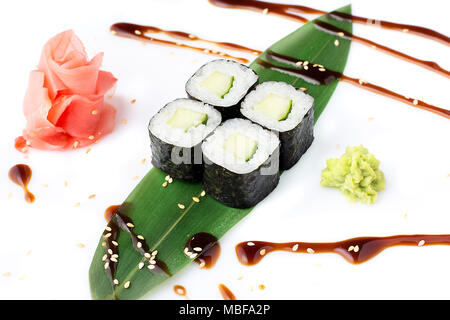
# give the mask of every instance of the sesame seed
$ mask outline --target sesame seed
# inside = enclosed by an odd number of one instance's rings
[[[301,61],[299,61],[297,62],[296,63],[297,66],[302,66],[303,64],[303,62]]]
[[[108,226],[104,229],[107,231],[112,231],[112,229]]]
[[[354,246],[349,246],[348,248],[348,252],[350,252],[354,250]]]
[[[136,244],[137,248],[142,248],[142,243],[141,242],[137,242],[137,246]]]
[[[152,270],[155,269],[155,265],[150,264],[149,266],[148,264],[148,269]]]
[[[401,30],[406,33],[407,32],[409,32],[409,29],[405,28],[406,29]]]
[[[374,45],[371,46],[372,49],[376,49],[377,47]]]
[[[150,253],[147,252],[143,255],[147,258],[150,258],[151,257]]]
[[[117,242],[113,240],[112,243],[113,245],[117,247],[119,245],[118,242]]]
[[[323,72],[327,70],[326,69],[322,67],[318,69],[320,70],[319,71]]]
[[[90,135],[88,138],[91,140],[93,140],[95,137],[96,136]]]
[[[119,281],[116,279],[114,279],[113,282],[116,286],[117,285],[119,284]]]
[[[111,257],[111,259],[110,260],[117,263],[119,261],[115,258]]]
[[[201,202],[200,201],[198,197],[192,197],[192,200],[197,203]]]
[[[201,252],[202,250],[203,249],[199,247],[196,247],[192,249],[197,252]]]
[[[190,256],[191,259],[194,259],[199,255],[196,253],[192,254]]]
[[[168,184],[168,183],[166,180],[162,185],[162,187],[166,188]]]
[[[168,181],[169,183],[170,185],[173,181],[172,177],[171,179],[170,177]]]
[[[312,254],[316,252],[311,248],[307,248],[307,253],[308,253]]]
[[[138,265],[138,268],[141,269],[144,267],[144,262],[140,262]]]
[[[267,9],[266,7],[262,12],[262,14],[267,15],[269,11],[268,7]]]
[[[184,252],[186,255],[190,255],[189,249],[186,247],[184,248]]]
[[[308,89],[304,87],[301,87],[300,90],[305,91]]]
[[[93,115],[97,115],[98,114],[98,110],[94,110],[90,113]]]
[[[86,150],[86,154],[87,154],[93,149],[89,148]]]
[[[77,148],[79,145],[79,141],[75,141],[73,145],[73,148]]]
[[[309,61],[304,61],[303,64],[305,66],[307,66],[309,63]]]
[[[134,224],[130,223],[125,224],[130,228],[134,228],[135,227]]]
[[[300,245],[296,244],[292,247],[292,251],[297,251],[299,247],[299,246]]]
[[[89,196],[88,199],[92,199],[96,197],[96,196],[97,195],[93,194]]]
[[[196,37],[196,36],[191,34],[190,34],[187,36],[191,39],[197,38]]]
[[[360,79],[358,81],[360,85],[362,85],[366,83],[364,80]]]
[[[206,191],[204,189],[200,194],[201,197],[204,197],[206,195]]]
[[[154,260],[150,260],[149,263],[153,265],[157,264],[156,263],[156,261]]]
[[[254,51],[256,52],[252,52],[253,55],[259,55],[261,53]]]
[[[419,247],[424,246],[425,242],[424,240],[420,240],[418,244]]]
[[[416,99],[414,99],[413,102],[414,105],[418,105],[418,100]]]
[[[336,39],[334,42],[335,47],[336,46],[339,46],[339,40]]]
[[[132,104],[134,104],[136,101],[136,99],[133,99],[129,102]]]
[[[102,247],[105,247],[106,246],[106,242],[104,240],[102,243]]]
[[[182,209],[185,209],[185,206],[182,204],[178,203],[177,205],[180,209],[184,210]]]
[[[118,258],[119,257],[118,254],[114,254],[110,257],[114,258]]]
[[[154,250],[152,253],[152,256],[156,256],[158,254],[158,250]]]
[[[353,251],[356,253],[359,252],[359,246],[357,245],[355,246]]]
[[[253,246],[256,245],[252,242],[247,242],[247,246]]]
[[[344,32],[340,32],[337,34],[341,37],[345,36],[344,35]]]
[[[102,258],[103,263],[105,260],[106,262],[107,256],[107,254],[105,254]]]
[[[137,35],[142,35],[142,32],[140,30],[136,30],[133,32]]]
[[[145,164],[147,160],[146,158],[143,158],[141,161],[142,164]]]
[[[108,252],[111,256],[113,253],[112,249],[108,249]]]
[[[142,240],[146,239],[141,235],[137,235],[137,238]]]
[[[263,250],[259,250],[261,251],[259,252],[261,256],[265,255],[266,251],[265,249],[261,249]]]
[[[303,66],[304,70],[308,70],[310,68],[306,65]]]
[[[106,233],[108,234],[104,235],[104,238],[109,238],[111,235],[111,233]]]
[[[199,265],[200,268],[204,268],[206,264],[203,260]]]
[[[171,178],[170,175],[167,175],[165,178],[166,182],[167,181]]]
[[[130,286],[130,281],[128,281],[122,286],[126,289],[128,289]]]
[[[118,33],[114,30],[109,31],[111,32],[111,34],[115,35]]]
[[[204,49],[203,52],[206,53],[210,53],[210,50],[208,49]]]
[[[104,265],[104,268],[105,270],[109,268],[109,264],[107,261]]]
[[[220,56],[224,56],[227,55],[223,52],[219,53]]]

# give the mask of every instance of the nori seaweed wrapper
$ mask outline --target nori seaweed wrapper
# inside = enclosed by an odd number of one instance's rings
[[[314,106],[312,106],[298,125],[291,130],[283,132],[279,132],[279,138],[281,142],[280,153],[280,170],[287,170],[296,164],[311,145],[314,139]]]
[[[260,167],[249,173],[243,174],[239,174],[232,172],[225,168],[212,162],[204,156],[205,163],[204,166],[203,183],[205,191],[214,198],[224,204],[231,207],[243,209],[252,207],[261,201],[275,189],[278,184],[280,175],[279,168],[279,146]]]
[[[150,141],[151,139],[152,161],[153,166],[158,168],[170,175],[172,178],[181,179],[192,182],[201,181],[203,172],[201,142],[194,147],[188,148],[172,145],[161,140],[154,135],[153,135],[149,129]]]

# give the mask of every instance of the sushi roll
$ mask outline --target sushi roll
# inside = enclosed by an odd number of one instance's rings
[[[247,95],[241,105],[241,112],[245,117],[267,129],[278,132],[281,143],[280,150],[280,170],[285,170],[289,169],[296,164],[312,143],[314,138],[313,132],[314,126],[314,98],[300,90],[284,82],[269,81],[260,84],[252,91]]]
[[[254,71],[244,65],[231,60],[219,59],[210,62],[204,65],[190,78],[186,84],[186,91],[189,97],[209,104],[213,106],[222,113],[223,120],[241,116],[239,110],[239,103],[257,81],[258,77]]]
[[[202,162],[201,142],[221,123],[221,114],[211,106],[191,99],[182,98],[172,101],[165,106],[150,120],[149,127],[149,133],[151,142],[152,158],[152,164],[174,178],[183,179],[189,181],[201,181],[203,169]]]
[[[215,199],[230,207],[239,208],[249,208],[255,205],[265,198],[277,185],[279,181],[279,139],[275,134],[245,119],[229,119],[221,125],[203,142],[202,147],[204,159],[204,167],[203,182],[205,191]]]

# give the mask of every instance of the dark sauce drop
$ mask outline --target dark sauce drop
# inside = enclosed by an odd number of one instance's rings
[[[107,222],[109,222],[116,212],[119,209],[120,205],[112,205],[107,208],[104,213],[104,217]]]
[[[374,257],[387,248],[397,246],[415,246],[438,245],[450,245],[450,235],[422,235],[401,235],[386,237],[366,237],[354,238],[338,242],[320,243],[295,242],[283,243],[278,243],[259,241],[244,242],[240,243],[236,246],[236,253],[239,261],[245,265],[254,265],[258,263],[269,253],[275,251],[285,251],[295,253],[307,253],[311,254],[318,253],[334,253],[341,256],[350,263],[355,264],[359,264],[365,262]]]
[[[184,252],[188,257],[193,258],[196,263],[199,264],[200,268],[204,268],[208,269],[213,267],[216,263],[220,255],[221,250],[220,245],[217,238],[211,234],[201,232],[203,233],[198,233],[192,236],[187,242],[184,249]]]
[[[177,295],[181,296],[186,297],[186,290],[183,286],[179,285],[175,285],[173,288],[174,291]]]
[[[24,195],[26,202],[30,203],[34,202],[35,198],[35,197],[28,189],[28,185],[30,181],[32,174],[32,172],[31,168],[27,165],[23,164],[19,164],[14,166],[9,170],[9,176],[10,180],[21,187],[24,191]]]
[[[232,291],[227,287],[223,284],[219,284],[219,290],[224,300],[236,300],[236,298]]]

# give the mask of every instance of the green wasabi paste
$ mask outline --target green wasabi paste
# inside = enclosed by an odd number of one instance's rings
[[[341,158],[337,159],[332,158],[327,160],[327,166],[322,172],[322,176],[321,185],[327,187],[334,187],[339,189],[347,198],[350,202],[355,202],[359,199],[362,203],[373,204],[377,199],[377,191],[385,190],[385,178],[383,172],[378,168],[380,163],[368,150],[362,146],[356,147],[347,147],[345,153]]]

